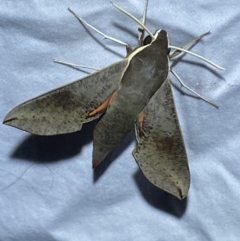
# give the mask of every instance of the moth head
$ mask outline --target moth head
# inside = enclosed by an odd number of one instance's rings
[[[154,36],[154,39],[149,35],[146,36],[143,41],[143,45],[151,44],[151,43],[157,39],[167,40],[168,42],[168,35],[166,31],[162,29],[157,29],[159,30],[156,30],[153,36]]]
[[[146,45],[151,44],[152,41],[152,37],[149,35],[148,35],[144,38],[143,43],[144,47]]]

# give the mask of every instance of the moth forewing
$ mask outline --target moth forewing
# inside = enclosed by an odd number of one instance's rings
[[[190,176],[186,152],[177,115],[175,108],[172,92],[169,80],[165,80],[161,87],[157,91],[144,109],[144,118],[142,123],[137,123],[135,126],[137,135],[138,143],[137,147],[134,149],[133,154],[141,170],[148,180],[156,186],[166,191],[180,199],[182,199],[187,196],[190,184]]]
[[[42,135],[52,135],[75,132],[81,129],[83,123],[88,122],[89,118],[89,113],[95,109],[100,105],[117,89],[123,73],[128,64],[128,59],[124,59],[103,69],[78,80],[58,88],[20,104],[8,113],[4,119],[3,123],[29,132],[33,134]],[[91,116],[91,120],[95,119]]]
[[[97,124],[94,130],[93,155],[93,167],[97,166],[113,149],[133,127],[136,119],[154,94],[162,84],[167,77],[169,72],[168,49],[168,40],[166,31],[162,30],[158,30],[154,35],[154,38],[150,44],[138,48],[134,53],[130,55],[131,59],[128,66],[125,70],[119,87],[114,94],[103,117],[101,119]]]

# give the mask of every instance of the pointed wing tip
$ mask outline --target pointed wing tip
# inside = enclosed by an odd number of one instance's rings
[[[12,110],[8,112],[4,118],[3,123],[3,124],[10,125],[11,125],[11,122],[17,120],[18,118],[16,112],[14,114],[14,110],[17,108],[13,108]]]
[[[3,119],[2,124],[4,124],[8,125],[7,122],[9,121],[4,118],[4,121]]]
[[[2,123],[2,124],[10,126],[16,128],[20,130],[25,131],[31,134],[38,135],[48,135],[44,133],[36,131],[31,130],[33,129],[27,128],[25,127],[20,124],[21,120],[22,119],[15,116],[14,118],[11,110],[5,117]],[[48,134],[49,135],[52,135],[50,134],[52,133]]]
[[[179,196],[176,196],[178,199],[182,201],[183,200],[186,198],[188,193],[182,194],[181,192]]]
[[[10,111],[5,117],[2,123],[6,125],[11,125],[11,122],[18,119],[17,117],[12,117],[11,114],[12,111]]]
[[[97,159],[93,159],[92,162],[92,168],[95,169],[101,162],[101,160]]]
[[[186,198],[188,194],[190,186],[186,187],[188,188],[184,188],[184,190],[180,188],[178,189],[178,193],[170,193],[179,199],[180,200],[182,200]]]
[[[176,198],[181,201],[185,199],[187,197],[189,189],[185,190],[184,191],[179,188],[176,191],[176,189],[174,190],[168,189],[161,186],[162,187],[156,186],[160,189],[175,197]]]

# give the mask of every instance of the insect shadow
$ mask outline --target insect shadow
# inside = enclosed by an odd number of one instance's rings
[[[182,200],[180,200],[174,196],[160,189],[155,186],[149,181],[147,179],[143,174],[139,168],[135,173],[134,176],[135,181],[142,195],[147,202],[154,207],[159,210],[160,210],[177,217],[180,218],[184,215],[185,212],[187,207],[188,197],[186,197]]]
[[[136,142],[136,139],[134,129],[128,133],[124,138],[114,149],[107,157],[98,167],[94,169],[94,173],[93,180],[95,182],[99,181],[98,180],[108,168],[114,160],[118,159],[117,158],[131,143]],[[129,158],[131,158],[130,156]]]
[[[30,135],[15,149],[11,155],[12,158],[16,158],[21,159],[32,162],[41,163],[48,163],[60,161],[65,160],[73,156],[79,155],[81,153],[81,149],[86,145],[92,141],[93,135],[94,122],[90,122],[85,124],[82,129],[82,130],[77,132],[59,135],[53,136],[44,136]]]
[[[12,159],[17,158],[26,161],[44,164],[49,163],[64,161],[73,156],[79,155],[79,154],[84,146],[92,142],[93,134],[93,129],[96,123],[92,122],[84,124],[82,130],[77,132],[55,136],[44,136],[30,135],[15,149],[11,155]],[[159,189],[149,182],[136,165],[136,172],[132,175],[144,199],[151,205],[160,210],[162,210],[177,217],[181,217],[186,209],[187,198],[181,201],[169,194]],[[114,160],[135,140],[135,133],[133,129],[113,151],[98,168],[95,168],[93,174],[93,181],[96,182],[105,172]],[[89,162],[91,162],[91,157],[89,157]]]
[[[144,199],[151,205],[157,209],[165,212],[175,216],[179,218],[184,214],[187,206],[187,198],[180,200],[155,186],[145,177],[140,169],[136,166],[136,171],[137,172],[133,173],[133,178],[138,187],[139,190]],[[118,145],[102,163],[98,167],[94,169],[93,182],[97,182],[100,177],[101,177],[111,164],[132,142],[136,141],[135,133],[133,129]]]

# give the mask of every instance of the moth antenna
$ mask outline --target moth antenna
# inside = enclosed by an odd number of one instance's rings
[[[139,46],[142,46],[143,44],[144,33],[144,29],[141,27],[139,27],[138,30],[138,42]],[[145,26],[146,22],[146,18],[148,5],[148,0],[146,0],[145,7],[143,14],[143,15],[140,21],[141,21],[144,26]]]
[[[141,21],[145,27],[146,21],[147,12],[148,6],[148,0],[146,0],[145,7],[143,14],[143,16],[141,20]]]
[[[69,8],[68,9],[82,24],[86,25],[101,35],[105,38],[111,40],[127,47],[127,48],[131,48],[132,47],[128,44],[122,41],[107,35],[102,32],[94,27],[90,24],[86,22],[86,21],[73,11]]]
[[[209,34],[211,32],[209,31],[193,39],[186,44],[180,47],[184,49],[188,49],[190,48],[197,42],[205,36]],[[177,50],[175,50],[170,56],[170,58],[174,58],[175,57],[181,53],[181,51]]]
[[[54,59],[53,58],[53,62],[56,63],[64,65],[75,68],[80,68],[80,69],[84,68],[93,70],[98,71],[99,71],[99,70],[92,67],[83,65],[79,65],[68,62],[58,60]]]
[[[149,33],[149,34],[154,41],[155,38],[153,34],[152,34],[150,30],[148,30],[148,29],[144,24],[131,14],[125,10],[123,8],[112,2],[111,2],[113,5],[115,7],[120,11],[127,15],[128,16],[141,26],[145,31]]]
[[[214,103],[206,98],[202,96],[195,91],[193,90],[185,84],[179,76],[172,70],[171,69],[172,74],[176,77],[183,87],[184,87],[190,91],[203,100],[208,103],[212,105],[217,108],[219,108],[219,106]]]
[[[175,49],[180,51],[183,52],[187,53],[196,57],[203,60],[208,63],[212,65],[217,68],[222,69],[220,70],[225,70],[224,68],[218,65],[206,58],[191,51],[187,50],[183,48],[178,47],[170,45],[169,44],[169,48]]]

